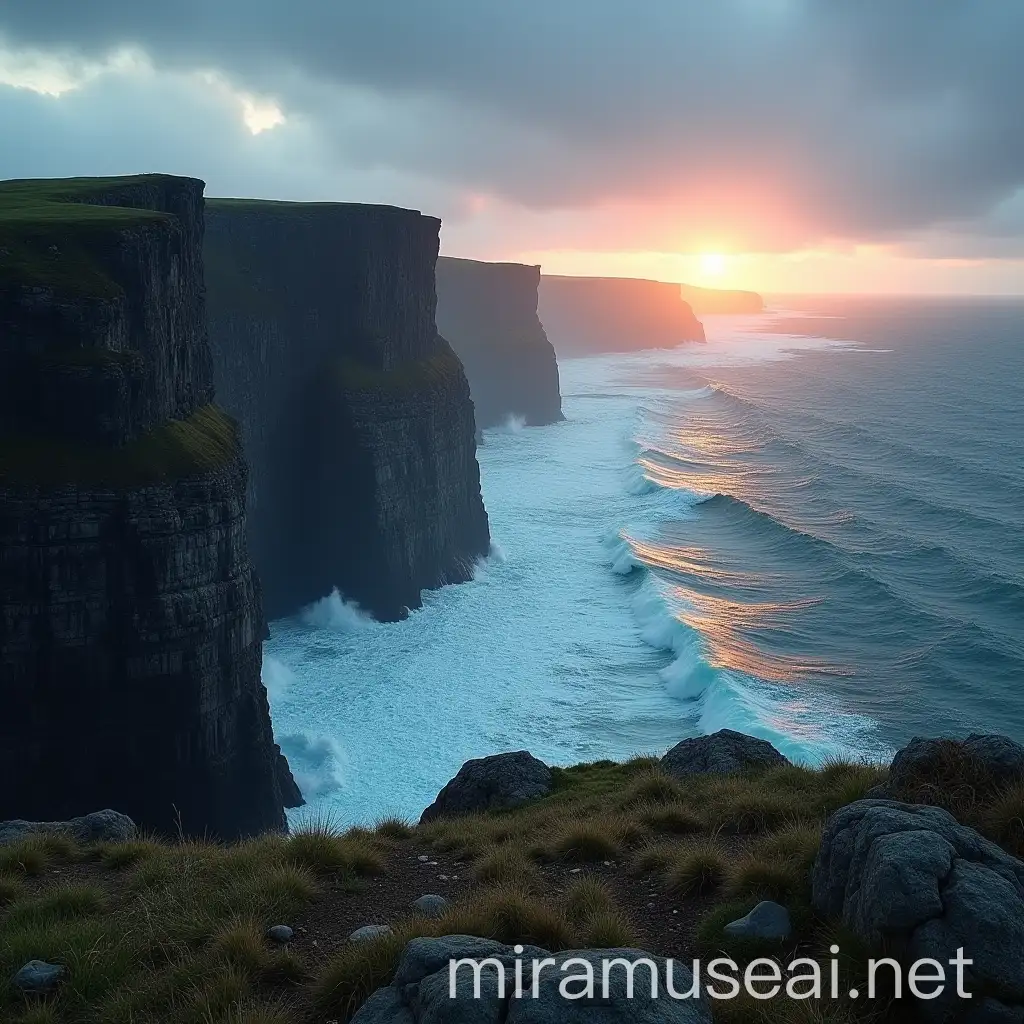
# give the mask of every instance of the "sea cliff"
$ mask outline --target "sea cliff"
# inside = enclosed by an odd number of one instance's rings
[[[465,368],[473,398],[477,429],[503,424],[511,417],[521,417],[526,425],[543,425],[563,420],[556,357],[538,315],[539,267],[508,263],[489,263],[440,256],[436,266],[438,331],[449,341]]]
[[[202,269],[203,183],[194,179],[149,175],[130,178],[8,182],[0,184],[0,705],[0,818],[61,818],[112,805],[153,831],[232,837],[285,828],[283,789],[295,800],[294,782],[273,740],[265,689],[260,678],[263,614],[258,583],[246,547],[244,490],[246,470],[234,423],[213,402],[212,365],[206,332]]]
[[[218,393],[227,410],[238,419],[251,468],[248,492],[250,540],[270,619],[289,614],[337,589],[381,619],[397,619],[420,604],[420,591],[469,579],[474,562],[489,549],[488,523],[481,496],[469,386],[461,364],[435,326],[435,272],[440,222],[410,210],[379,206],[210,200],[205,244],[209,321]]]
[[[690,304],[695,314],[754,314],[762,312],[764,308],[764,300],[759,294],[750,291],[701,287],[682,283],[680,287],[683,299]]]
[[[640,279],[572,277],[543,275],[540,284],[540,316],[558,355],[573,356],[599,352],[636,350],[673,347],[683,342],[705,340],[703,327],[681,295],[679,285]]]

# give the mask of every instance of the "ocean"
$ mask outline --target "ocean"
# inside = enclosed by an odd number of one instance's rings
[[[424,606],[399,623],[377,624],[336,593],[271,628],[263,665],[277,735],[309,802],[292,817],[315,815],[356,825],[393,813],[414,819],[467,758],[522,748],[555,765],[662,752],[680,739],[726,727],[767,738],[794,760],[815,764],[833,756],[882,759],[913,735],[1000,731],[1024,742],[1024,301],[804,298],[779,299],[760,317],[704,317],[708,344],[559,361],[566,422],[524,430],[513,416],[505,428],[486,432],[479,456],[494,548],[470,582],[424,595]]]

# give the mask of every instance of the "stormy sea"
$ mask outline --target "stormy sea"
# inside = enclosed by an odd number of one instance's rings
[[[394,813],[414,819],[467,758],[525,748],[553,765],[663,751],[681,738],[727,727],[767,738],[792,759],[816,764],[831,756],[882,758],[912,735],[994,730],[1024,739],[1024,304],[1009,300],[810,298],[772,300],[770,311],[755,317],[704,317],[708,344],[559,361],[566,422],[524,430],[517,419],[487,433],[478,454],[494,546],[470,583],[424,594],[424,606],[399,623],[377,624],[336,594],[273,626],[263,665],[277,733],[309,804],[294,815],[325,815],[353,825]]]

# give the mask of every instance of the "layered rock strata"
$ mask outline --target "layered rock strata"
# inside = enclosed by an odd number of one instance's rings
[[[240,424],[251,469],[248,490],[251,548],[263,582],[268,617],[289,615],[336,589],[381,619],[398,619],[421,603],[420,591],[470,579],[473,563],[489,549],[488,524],[481,497],[469,387],[461,363],[435,328],[435,274],[440,222],[410,210],[376,206],[223,200],[209,202],[205,245],[209,319],[218,396]]]
[[[97,807],[115,807],[146,830],[232,837],[285,827],[281,787],[294,784],[274,742],[260,667],[264,620],[259,585],[246,547],[245,466],[234,422],[213,403],[212,365],[206,332],[202,268],[203,182],[148,174],[132,178],[8,182],[0,185],[0,697],[0,818],[65,819]]]

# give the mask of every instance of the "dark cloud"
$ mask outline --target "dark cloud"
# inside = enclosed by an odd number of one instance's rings
[[[767,247],[785,247],[830,237],[892,239],[951,222],[984,231],[994,210],[1024,187],[1024,133],[1019,130],[1024,64],[1018,59],[1024,24],[1022,0],[599,0],[432,0],[290,0],[185,0],[173,5],[123,0],[17,0],[0,8],[0,31],[12,45],[96,58],[124,46],[141,47],[167,73],[214,68],[242,88],[275,95],[290,117],[309,127],[325,187],[338,185],[337,169],[421,179],[423,194],[451,206],[458,192],[485,194],[534,209],[555,210],[607,203],[659,203],[669,209],[666,234],[733,196],[749,237]],[[230,134],[197,139],[196,155],[231,175],[235,155],[223,152]],[[295,192],[308,169],[281,166],[264,176]],[[102,117],[101,97],[93,96],[94,117]]]

